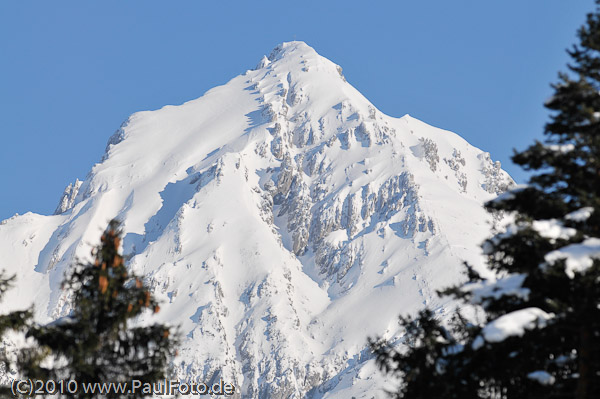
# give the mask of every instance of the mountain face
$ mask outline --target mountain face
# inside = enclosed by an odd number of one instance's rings
[[[493,219],[481,206],[513,183],[509,176],[486,154],[453,133],[435,128],[408,116],[400,118],[385,116],[346,81],[340,68],[300,41],[279,45],[254,68],[186,104],[133,114],[110,139],[101,162],[94,166],[84,181],[68,186],[52,217],[29,213],[0,222],[0,267],[18,275],[17,288],[8,292],[2,305],[3,312],[33,304],[38,322],[48,322],[69,313],[72,297],[60,285],[66,270],[77,259],[90,259],[90,250],[111,218],[120,218],[125,235],[123,252],[130,255],[129,267],[144,277],[162,303],[162,311],[139,322],[155,320],[179,325],[183,343],[172,367],[181,378],[210,382],[219,379],[236,384],[239,398],[383,398],[382,388],[394,385],[378,372],[366,346],[367,337],[379,335],[392,339],[398,336],[397,314],[413,312],[427,304],[443,317],[445,303],[435,295],[435,290],[460,281],[463,261],[482,265],[480,243],[490,235]]]

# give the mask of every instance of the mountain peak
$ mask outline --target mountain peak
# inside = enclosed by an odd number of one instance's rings
[[[276,46],[271,52],[268,58],[270,61],[274,61],[285,58],[293,57],[308,58],[312,57],[314,58],[321,57],[315,50],[303,41],[292,41],[290,42],[284,42]]]
[[[265,68],[277,66],[280,72],[285,70],[292,73],[298,71],[308,72],[313,66],[313,71],[327,71],[335,74],[339,74],[343,78],[341,67],[335,64],[326,58],[320,55],[311,47],[304,42],[300,41],[294,41],[290,42],[285,42],[278,45],[272,50],[268,57],[263,57],[256,68],[257,70]]]
[[[479,244],[490,232],[491,219],[481,204],[512,183],[509,177],[488,155],[457,136],[409,117],[395,119],[380,112],[342,77],[341,68],[302,42],[281,43],[253,69],[191,102],[133,114],[110,139],[103,160],[93,167],[85,181],[68,187],[55,216],[23,215],[0,224],[0,259],[13,259],[11,272],[20,276],[18,289],[6,292],[7,308],[30,306],[22,298],[35,298],[36,320],[47,322],[68,314],[73,297],[59,285],[67,269],[78,259],[85,259],[110,218],[122,220],[124,253],[129,254],[128,267],[143,275],[162,304],[159,318],[180,326],[185,339],[173,369],[182,379],[208,381],[215,377],[234,383],[244,398],[280,397],[293,398],[313,397],[348,398],[373,389],[380,382],[366,347],[367,337],[382,333],[397,338],[396,313],[416,311],[426,303],[442,315],[445,304],[435,295],[436,290],[460,280],[463,260],[475,266],[483,264]]]

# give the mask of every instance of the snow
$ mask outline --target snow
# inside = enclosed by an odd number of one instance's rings
[[[132,256],[127,266],[144,277],[161,304],[160,313],[143,316],[139,323],[158,321],[180,326],[183,340],[173,371],[182,378],[203,380],[218,370],[224,379],[239,385],[246,396],[303,398],[310,389],[321,390],[327,398],[372,397],[384,379],[364,353],[368,337],[384,334],[391,338],[401,335],[396,321],[399,313],[415,313],[426,304],[440,308],[446,300],[438,298],[435,291],[461,281],[464,260],[482,271],[484,262],[479,245],[490,233],[492,218],[481,206],[513,181],[488,155],[457,135],[409,117],[395,118],[381,113],[340,75],[339,67],[300,41],[279,45],[267,59],[263,58],[257,67],[187,103],[133,114],[109,140],[105,155],[81,184],[76,183],[61,197],[58,216],[27,214],[0,223],[0,260],[13,260],[0,266],[17,275],[17,288],[8,292],[2,306],[7,310],[35,305],[35,319],[46,324],[70,314],[72,296],[60,288],[63,276],[75,259],[90,259],[90,249],[113,216],[122,220],[124,253]],[[416,155],[410,149],[416,146],[424,150]]]
[[[549,253],[545,255],[545,260],[548,264],[552,264],[559,260],[565,260],[566,265],[565,272],[570,278],[574,277],[575,273],[582,273],[593,265],[594,259],[600,259],[600,238],[586,238],[583,242],[575,244],[571,244]]]
[[[75,323],[76,320],[71,317],[67,316],[63,316],[47,324],[47,326],[58,326],[71,324]]]
[[[496,245],[503,239],[510,237],[518,233],[524,226],[522,225],[518,226],[515,224],[508,224],[503,231],[494,235],[490,240],[490,242],[486,241],[483,246],[483,253],[487,255],[492,254],[494,250],[494,246],[492,244]]]
[[[591,216],[594,211],[594,208],[590,207],[584,207],[568,214],[565,217],[566,220],[570,220],[576,222],[584,222]]]
[[[485,344],[485,339],[480,335],[474,339],[474,340],[471,346],[473,350],[477,350],[484,346]]]
[[[265,68],[270,64],[270,60],[265,56],[263,56],[263,57],[259,63],[255,68],[256,70],[260,69]]]
[[[565,144],[561,145],[555,144],[553,145],[548,145],[546,146],[549,150],[562,153],[567,153],[573,151],[575,148],[574,144]]]
[[[541,236],[548,239],[552,242],[556,241],[558,239],[562,239],[566,240],[577,234],[577,230],[572,228],[564,227],[561,222],[555,219],[548,220],[535,220],[532,224],[532,228],[538,232]]]
[[[481,330],[481,337],[488,342],[500,342],[512,336],[522,336],[526,330],[532,329],[538,327],[543,328],[553,316],[538,308],[531,307],[511,312],[504,315],[489,323]],[[477,349],[481,346],[482,342],[478,337],[473,344],[473,349]]]
[[[489,243],[486,241],[483,246],[483,250],[486,255],[492,254],[494,248],[493,244],[497,244],[502,240],[510,237],[529,227],[536,231],[541,236],[548,239],[552,244],[558,239],[568,240],[578,234],[576,229],[564,226],[561,221],[554,219],[550,219],[548,220],[535,220],[531,223],[526,223],[522,222],[517,224],[513,223],[507,224],[502,232],[498,233],[491,238]],[[509,220],[509,218],[505,218],[505,222]],[[505,200],[511,197],[505,197],[504,200]]]
[[[528,186],[528,185],[521,184],[519,185],[515,185],[508,190],[502,193],[496,197],[492,200],[489,202],[495,203],[499,203],[515,199],[515,194],[524,190],[529,187]]]
[[[532,380],[536,381],[543,385],[553,385],[555,381],[555,377],[545,371],[535,371],[528,374],[527,375],[528,378]]]
[[[499,297],[513,295],[526,299],[531,291],[527,288],[521,286],[527,276],[523,274],[514,274],[494,281],[492,280],[484,280],[480,282],[465,284],[461,290],[472,293],[471,301],[476,304],[483,304],[489,298],[499,299]]]

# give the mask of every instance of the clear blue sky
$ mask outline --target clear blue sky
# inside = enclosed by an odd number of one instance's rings
[[[593,7],[593,0],[511,0],[495,1],[467,0],[391,1],[200,1],[122,1],[32,1],[0,0],[0,220],[25,211],[52,214],[65,186],[76,178],[82,179],[102,155],[107,139],[131,113],[188,101],[252,67],[278,43],[295,39],[307,42],[321,54],[343,67],[346,78],[383,112],[396,117],[407,113],[428,123],[458,133],[474,145],[491,153],[518,182],[527,176],[509,161],[513,148],[522,149],[541,136],[548,114],[541,104],[551,93],[550,85],[569,60],[564,50],[575,42],[575,33]]]

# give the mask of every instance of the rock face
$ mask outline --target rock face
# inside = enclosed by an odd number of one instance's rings
[[[82,183],[79,179],[76,179],[75,183],[71,183],[66,187],[57,207],[54,214],[56,215],[61,214],[72,208],[74,206],[76,198]]]
[[[382,334],[391,339],[398,334],[395,317],[428,304],[443,316],[444,306],[434,291],[459,280],[463,261],[481,265],[479,244],[489,235],[491,219],[481,204],[512,184],[510,177],[484,153],[451,132],[440,130],[407,116],[397,119],[382,114],[346,81],[338,67],[302,42],[280,44],[252,70],[184,105],[133,114],[111,138],[101,162],[93,167],[85,181],[68,186],[54,216],[28,214],[3,221],[0,227],[0,259],[15,259],[12,265],[1,265],[18,275],[19,289],[8,292],[4,308],[18,308],[34,301],[36,318],[43,323],[69,313],[72,296],[59,285],[65,271],[76,258],[85,259],[109,219],[116,217],[123,221],[125,254],[130,254],[129,267],[144,276],[162,303],[162,311],[139,322],[157,318],[180,326],[183,344],[172,366],[181,378],[210,382],[221,379],[235,384],[240,398],[380,398],[386,386],[366,348],[367,337]]]

